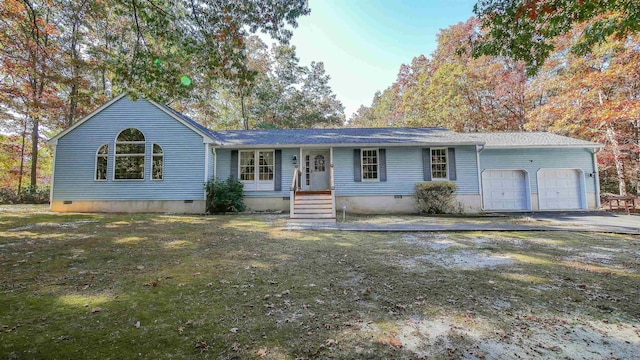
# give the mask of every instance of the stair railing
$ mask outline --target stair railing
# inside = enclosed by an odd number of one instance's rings
[[[335,193],[334,172],[334,166],[333,162],[330,166],[330,188],[331,192],[332,208],[332,214],[335,219],[336,216],[336,202]]]
[[[298,179],[299,171],[298,166],[294,166],[293,176],[290,189],[290,217],[293,217],[295,213],[295,195],[298,188]]]

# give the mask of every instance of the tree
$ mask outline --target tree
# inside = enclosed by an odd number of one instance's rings
[[[478,19],[473,18],[439,31],[437,48],[429,60],[423,55],[414,58],[411,64],[401,66],[396,82],[389,88],[374,97],[370,111],[359,111],[349,122],[361,126],[378,126],[386,124],[418,126],[441,126],[463,131],[509,130],[521,130],[525,122],[524,86],[526,81],[523,65],[503,57],[489,56],[474,58],[470,55],[472,40],[478,36]]]
[[[589,23],[579,35],[579,40],[572,45],[571,51],[578,55],[585,55],[597,44],[601,44],[613,35],[617,39],[623,39],[630,35],[640,32],[640,2],[626,0],[480,0],[474,7],[474,13],[481,19],[482,35],[474,44],[474,56],[497,55],[505,56],[517,61],[525,61],[529,75],[536,73],[555,48],[553,40],[571,31],[575,25],[589,21]]]
[[[39,176],[39,156],[40,136],[42,132],[56,132],[72,124],[107,98],[123,91],[163,102],[184,99],[196,88],[196,99],[219,97],[229,92],[229,98],[240,97],[242,106],[250,95],[257,72],[251,68],[247,48],[249,34],[260,31],[285,44],[297,25],[296,19],[310,12],[305,0],[282,1],[278,0],[169,1],[121,0],[110,1],[94,0],[7,0],[0,2],[0,113],[15,114],[20,121],[3,121],[8,133],[31,137],[31,186],[36,187]],[[209,114],[215,113],[204,105],[195,111],[209,110]],[[29,130],[22,128],[26,120]]]
[[[0,62],[5,79],[4,84],[0,89],[4,94],[5,101],[4,105],[8,110],[21,112],[31,125],[31,167],[30,186],[34,189],[37,185],[38,173],[38,152],[41,122],[50,119],[49,114],[59,106],[55,85],[55,79],[60,75],[57,71],[57,62],[60,57],[60,49],[57,39],[58,34],[53,16],[55,8],[46,1],[5,0],[0,6]]]
[[[561,134],[594,140],[606,144],[605,149],[599,156],[603,173],[603,189],[624,195],[631,189],[628,185],[635,182],[636,190],[638,186],[638,156],[640,149],[635,126],[640,118],[640,35],[629,37],[623,40],[608,39],[599,45],[594,46],[590,54],[579,56],[568,51],[575,43],[577,36],[588,28],[588,24],[577,25],[571,32],[553,41],[556,50],[527,90],[527,97],[532,99],[532,107],[528,114],[528,129],[546,130]]]
[[[286,44],[292,33],[286,26],[297,27],[297,18],[310,12],[304,0],[283,1],[275,0],[236,0],[216,1],[166,0],[162,1],[118,0],[111,5],[116,13],[133,30],[122,39],[121,45],[110,52],[113,62],[114,82],[118,88],[123,88],[135,94],[162,101],[170,99],[184,98],[192,87],[196,78],[209,78],[234,80],[245,76],[246,40],[250,33],[261,31]]]

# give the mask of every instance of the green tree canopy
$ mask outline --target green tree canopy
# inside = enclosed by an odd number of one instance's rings
[[[567,33],[576,25],[585,22],[589,22],[570,49],[581,56],[587,53],[597,44],[604,43],[611,35],[620,40],[640,31],[640,1],[630,0],[479,0],[474,7],[474,12],[481,21],[482,36],[470,40],[475,43],[473,51],[474,56],[489,55],[501,55],[526,63],[528,73],[532,75],[536,73],[555,48],[553,40],[558,37]]]

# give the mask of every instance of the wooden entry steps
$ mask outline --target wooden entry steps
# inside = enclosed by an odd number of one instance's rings
[[[294,208],[293,214],[290,218],[298,222],[335,222],[336,220],[333,208],[333,200],[331,191],[299,191],[295,193]]]

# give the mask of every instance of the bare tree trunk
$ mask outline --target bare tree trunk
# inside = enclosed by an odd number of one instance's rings
[[[31,146],[32,150],[31,159],[32,159],[31,164],[31,172],[30,185],[33,191],[36,189],[37,183],[37,167],[38,155],[39,121],[37,118],[32,118],[33,124],[31,138],[32,142]]]
[[[245,109],[245,100],[244,102],[245,97],[243,92],[241,92],[241,105],[242,119],[243,125],[245,130],[249,130],[249,125],[248,120],[246,116]]]
[[[22,134],[21,155],[20,164],[19,177],[19,181],[18,185],[17,194],[20,194],[22,187],[22,182],[24,170],[24,156],[26,137],[27,123],[27,119],[25,119]]]
[[[624,175],[622,159],[621,160],[622,155],[620,150],[619,145],[615,137],[615,131],[612,126],[608,125],[606,129],[606,136],[609,143],[611,144],[616,171],[617,176],[619,184],[619,193],[622,197],[627,195],[626,188],[626,183]]]

